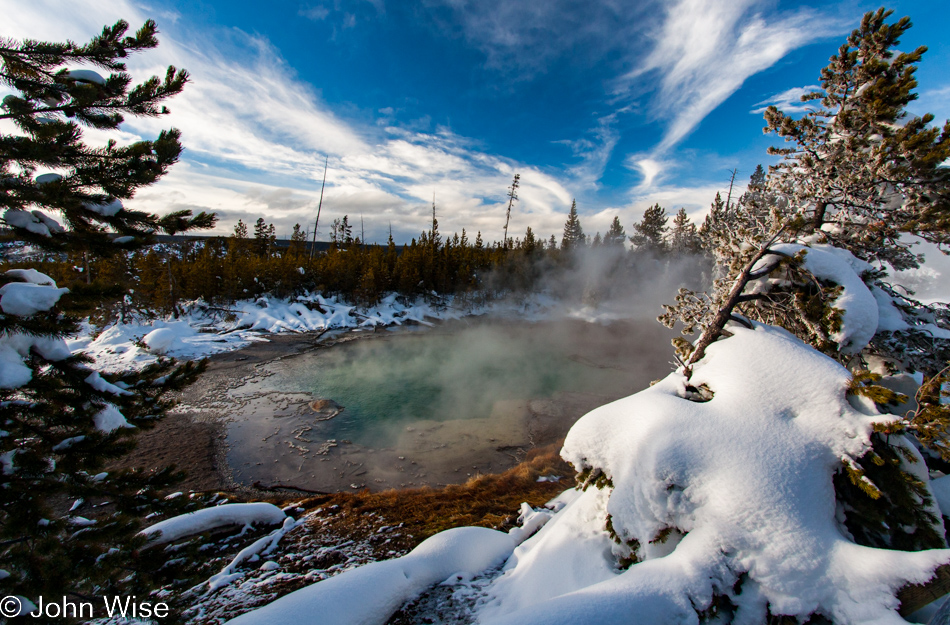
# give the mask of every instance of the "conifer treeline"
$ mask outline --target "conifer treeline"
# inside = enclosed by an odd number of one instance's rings
[[[637,234],[628,238],[617,216],[604,237],[584,235],[574,203],[568,216],[560,245],[553,234],[548,241],[537,238],[529,226],[523,237],[485,245],[479,231],[473,241],[464,229],[450,237],[441,235],[435,215],[429,228],[400,249],[390,236],[386,245],[364,244],[353,232],[347,216],[332,222],[329,250],[310,254],[306,233],[296,224],[287,246],[278,246],[274,226],[258,218],[251,234],[247,225],[240,220],[230,236],[157,244],[145,249],[107,258],[88,258],[77,254],[47,257],[42,268],[62,286],[78,282],[108,284],[115,295],[111,306],[103,307],[99,321],[127,318],[130,313],[168,315],[178,313],[182,302],[200,299],[213,306],[225,308],[236,301],[268,295],[287,297],[312,290],[337,295],[357,304],[371,306],[392,291],[406,296],[463,295],[474,298],[491,298],[502,293],[525,292],[538,288],[540,277],[573,267],[583,249],[609,251],[634,264],[638,257],[699,252],[697,230],[681,208],[670,230],[664,209],[657,205],[647,210],[642,221],[632,227]],[[634,250],[626,251],[628,240],[634,241]]]

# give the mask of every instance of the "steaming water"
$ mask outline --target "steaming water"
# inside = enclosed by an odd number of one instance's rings
[[[346,407],[345,411],[329,423],[326,431],[329,436],[373,447],[391,444],[392,431],[406,426],[417,420],[435,420],[488,418],[497,401],[551,397],[556,391],[579,391],[609,393],[631,386],[629,372],[616,368],[598,368],[579,355],[580,337],[548,325],[488,326],[478,325],[450,334],[419,334],[383,340],[362,341],[306,355],[287,372],[282,384],[287,389],[306,389],[317,396],[331,398]]]
[[[607,325],[570,321],[528,323],[460,322],[431,330],[355,340],[267,364],[265,374],[245,391],[265,403],[253,402],[228,425],[229,460],[238,481],[281,481],[330,491],[335,483],[384,487],[462,481],[473,471],[498,471],[507,459],[499,450],[539,443],[525,427],[528,401],[549,398],[582,397],[584,409],[636,392],[670,370],[669,334],[654,322],[617,322]],[[346,408],[332,419],[320,421],[306,403],[313,398],[329,398]],[[576,414],[568,422],[548,423],[551,436],[563,436]]]

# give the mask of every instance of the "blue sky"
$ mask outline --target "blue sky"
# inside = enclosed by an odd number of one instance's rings
[[[764,150],[775,141],[763,133],[760,109],[816,84],[819,70],[873,2],[756,2],[752,0],[563,1],[387,0],[221,1],[71,2],[0,0],[4,16],[0,36],[84,40],[120,17],[136,26],[153,17],[161,30],[159,49],[131,59],[132,76],[141,80],[170,64],[190,70],[193,82],[169,104],[173,114],[157,120],[128,120],[119,139],[151,138],[164,126],[181,128],[186,154],[167,178],[136,196],[135,206],[158,212],[183,208],[218,212],[221,231],[229,231],[237,219],[273,221],[283,236],[297,223],[313,228],[325,156],[330,160],[319,238],[327,238],[329,221],[346,213],[358,225],[362,215],[368,241],[384,241],[390,227],[399,243],[427,228],[434,193],[443,232],[480,230],[486,240],[501,239],[505,193],[515,171],[523,179],[510,230],[520,236],[529,225],[540,235],[560,234],[573,197],[586,232],[604,231],[616,215],[628,230],[648,205],[658,201],[672,213],[682,206],[699,219],[718,189],[724,192],[735,167],[743,184],[756,164],[772,162]],[[913,112],[934,112],[940,120],[950,117],[950,13],[936,0],[891,3],[896,16],[909,15],[915,23],[900,48],[930,47],[918,73],[921,97]],[[89,131],[89,141],[105,141],[105,136]]]

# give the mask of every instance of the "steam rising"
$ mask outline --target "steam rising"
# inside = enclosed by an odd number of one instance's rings
[[[699,286],[708,270],[702,258],[662,258],[625,254],[623,249],[595,248],[576,254],[570,264],[556,265],[544,255],[520,265],[543,290],[511,294],[512,301],[497,307],[515,314],[470,318],[417,332],[400,329],[397,334],[353,341],[269,363],[254,392],[266,391],[280,398],[270,409],[262,405],[229,426],[230,460],[238,480],[288,483],[320,490],[403,487],[462,482],[475,473],[497,472],[512,466],[528,448],[558,441],[581,415],[597,406],[640,390],[672,368],[671,332],[655,321],[663,302],[671,302],[680,286]],[[331,399],[346,408],[330,420],[322,420],[307,407],[313,398]],[[484,276],[487,284],[511,279],[511,275]],[[298,405],[286,400],[301,397]]]

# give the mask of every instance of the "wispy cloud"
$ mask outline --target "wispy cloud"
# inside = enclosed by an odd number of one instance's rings
[[[944,86],[931,89],[927,89],[920,92],[917,100],[910,103],[907,108],[913,115],[922,116],[928,113],[934,115],[934,125],[942,126],[950,117],[950,85],[944,85]]]
[[[308,19],[316,21],[321,21],[327,18],[330,12],[329,9],[321,5],[315,6],[302,6],[298,11],[299,15]]]
[[[585,177],[602,170],[625,133],[638,131],[615,122],[614,117],[634,103],[646,101],[648,111],[665,125],[660,141],[643,155],[625,159],[643,174],[648,186],[662,177],[658,166],[668,159],[670,150],[690,134],[700,122],[741,87],[749,77],[774,65],[791,50],[846,30],[846,23],[811,8],[778,13],[761,0],[691,0],[628,2],[614,1],[580,4],[568,0],[487,2],[470,0],[427,0],[427,5],[448,8],[461,35],[484,53],[488,67],[513,80],[527,80],[558,67],[561,60],[568,57],[575,66],[607,65],[617,72],[609,87],[616,113],[600,117],[611,122],[597,127],[588,136],[563,141],[584,158],[574,173]]]
[[[822,89],[818,86],[814,85],[807,85],[809,86],[792,88],[772,96],[760,102],[756,103],[756,108],[751,110],[750,113],[755,114],[761,114],[770,106],[775,106],[786,113],[801,113],[809,110],[810,104],[801,100],[803,96]]]
[[[310,87],[299,80],[267,41],[236,31],[203,35],[200,48],[187,42],[196,39],[186,31],[168,28],[157,50],[130,59],[130,68],[137,79],[161,72],[167,63],[188,68],[193,81],[169,103],[172,114],[163,118],[128,120],[119,137],[126,142],[155,136],[159,130],[173,125],[183,131],[184,158],[164,180],[139,192],[131,206],[158,212],[185,208],[216,211],[221,218],[219,231],[229,231],[236,219],[263,216],[288,232],[294,223],[310,224],[316,209],[325,154],[330,160],[322,223],[349,213],[351,220],[362,214],[374,221],[366,227],[369,240],[384,240],[391,222],[396,237],[416,236],[428,223],[432,195],[435,191],[444,231],[482,230],[488,240],[499,238],[503,224],[505,190],[515,172],[522,173],[523,199],[512,219],[512,229],[560,222],[572,196],[558,180],[536,168],[478,150],[474,143],[445,129],[429,132],[397,127],[357,126],[334,115]],[[79,19],[53,10],[52,3],[38,2],[15,12],[18,18],[0,27],[0,34],[51,40],[84,40],[121,16],[138,25],[147,17],[131,3],[90,4],[87,10],[74,9]],[[116,133],[86,133],[99,142]]]
[[[654,151],[663,154],[681,141],[711,112],[740,88],[747,78],[771,66],[793,49],[841,31],[842,25],[809,9],[768,15],[756,10],[754,0],[680,0],[667,6],[664,24],[655,35],[653,48],[641,64],[617,81],[618,94],[642,89],[641,81],[648,75],[658,77],[660,86],[653,103],[653,110],[658,117],[669,120],[664,136]]]
[[[424,0],[424,18],[440,21],[444,32],[450,35],[460,35],[485,55],[486,66],[516,80],[530,79],[533,75],[548,72],[557,60],[569,55],[573,63],[603,63],[609,52],[622,49],[639,40],[634,34],[642,31],[651,20],[654,9],[651,2],[628,2],[617,0],[583,3],[572,0],[508,0],[495,2],[480,0]],[[446,8],[451,19],[444,20],[431,8]]]
[[[141,191],[132,203],[139,208],[159,212],[183,208],[218,211],[223,233],[237,220],[262,216],[287,233],[294,223],[311,224],[317,204],[325,154],[330,159],[321,224],[336,217],[365,215],[368,239],[384,241],[391,221],[397,240],[417,235],[428,223],[434,191],[443,232],[481,230],[487,241],[502,237],[505,192],[515,171],[521,174],[521,195],[509,231],[521,234],[529,224],[539,235],[560,234],[572,197],[594,193],[629,128],[630,110],[640,99],[667,125],[659,144],[625,161],[644,178],[625,207],[593,207],[579,198],[586,230],[606,230],[613,215],[623,215],[625,224],[639,219],[647,199],[698,208],[713,197],[703,185],[691,189],[666,186],[676,158],[668,151],[753,74],[770,66],[789,51],[839,28],[833,24],[824,31],[808,21],[816,15],[805,10],[768,16],[755,10],[752,0],[681,0],[668,8],[659,0],[635,3],[617,0],[581,5],[571,0],[486,2],[471,0],[429,0],[418,10],[448,21],[445,36],[461,37],[484,53],[489,70],[520,81],[551,70],[561,61],[587,67],[608,62],[618,79],[612,85],[613,103],[601,103],[585,133],[563,139],[576,160],[558,168],[543,168],[492,153],[470,139],[428,123],[399,123],[399,102],[378,108],[374,119],[355,122],[335,114],[316,90],[299,79],[268,40],[233,29],[192,31],[186,20],[163,21],[160,48],[129,59],[136,80],[163,73],[166,64],[188,68],[193,81],[169,103],[173,115],[157,119],[127,121],[118,137],[124,143],[155,136],[161,128],[180,127],[186,149],[182,162],[159,184]],[[121,17],[136,27],[153,13],[130,0],[72,2],[67,13],[55,0],[0,0],[0,35],[52,40],[84,41]],[[336,21],[342,29],[349,14],[365,19],[387,15],[383,0],[302,2],[301,19]],[[646,90],[646,76],[660,80],[658,91]],[[85,131],[90,140],[105,141],[104,133]]]

